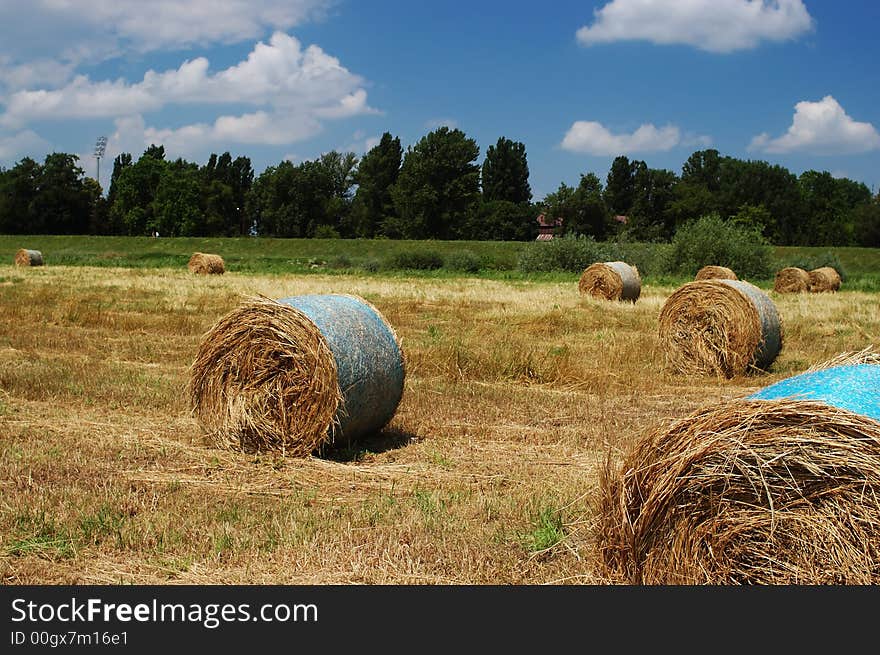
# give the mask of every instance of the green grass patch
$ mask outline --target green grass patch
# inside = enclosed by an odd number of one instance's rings
[[[519,265],[523,252],[536,244],[529,242],[495,241],[421,241],[378,239],[284,239],[253,237],[219,238],[171,238],[40,235],[0,235],[0,263],[12,264],[16,250],[23,247],[41,250],[46,266],[82,266],[185,270],[193,252],[217,253],[223,257],[227,272],[249,274],[309,274],[370,275],[439,278],[473,276],[490,279],[536,281],[571,281],[579,272],[521,270]],[[774,272],[791,262],[836,259],[845,268],[847,289],[877,291],[880,272],[880,249],[845,247],[774,247],[772,253]],[[638,266],[643,278],[655,283],[666,281],[685,281],[689,278],[667,274],[664,268],[670,245],[646,243],[598,244],[597,252],[607,252]],[[24,278],[5,274],[2,281],[17,282]],[[413,267],[414,262],[424,267],[429,254],[431,268]],[[772,280],[750,280],[760,283]]]

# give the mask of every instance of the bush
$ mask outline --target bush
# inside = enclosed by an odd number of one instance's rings
[[[328,266],[333,269],[349,269],[352,267],[352,263],[349,257],[344,254],[338,254],[331,258],[328,262]]]
[[[483,267],[481,259],[477,254],[469,250],[464,250],[449,253],[445,259],[445,267],[450,270],[471,273],[476,273]]]
[[[524,248],[519,256],[518,266],[521,271],[527,273],[557,271],[581,273],[590,265],[598,261],[607,261],[609,252],[609,248],[598,243],[590,236],[580,235],[568,235],[545,242],[541,241],[533,242]]]
[[[337,239],[341,237],[339,233],[333,226],[323,224],[316,227],[314,234],[314,238],[319,239]]]
[[[360,268],[367,272],[373,273],[378,272],[381,268],[381,261],[375,258],[370,258],[365,260],[360,264]]]
[[[442,256],[437,252],[429,250],[414,250],[399,252],[394,254],[387,260],[387,268],[394,269],[431,270],[442,268],[443,264]]]
[[[769,279],[773,274],[772,245],[756,230],[723,219],[715,213],[703,216],[680,227],[673,237],[666,266],[669,272],[693,276],[702,267],[708,265],[718,265],[730,268],[741,278]]]

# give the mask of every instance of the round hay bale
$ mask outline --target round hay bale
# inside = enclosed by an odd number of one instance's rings
[[[266,298],[251,299],[219,320],[204,336],[191,369],[188,393],[193,411],[212,445],[245,452],[278,451],[288,456],[306,457],[328,444],[350,442],[384,427],[392,418],[403,395],[404,361],[398,338],[378,310],[360,297],[344,295],[304,295],[274,301]]]
[[[766,370],[776,358],[782,348],[782,330],[778,311],[769,296],[752,284],[738,280],[702,280],[687,283],[674,292],[666,301],[659,316],[659,335],[668,366],[679,372],[691,374],[713,374],[730,378],[753,369]]]
[[[641,287],[641,279],[637,268],[622,261],[602,263],[598,262],[591,265],[583,271],[578,287],[581,295],[589,295],[595,298],[610,300],[618,300],[636,302],[640,295]]]
[[[188,268],[192,273],[201,274],[223,274],[225,271],[224,261],[221,256],[214,254],[210,254],[195,252],[191,257],[188,263]]]
[[[701,268],[697,273],[694,280],[717,279],[724,279],[737,280],[738,278],[736,274],[729,268],[721,266],[708,265]]]
[[[810,291],[814,293],[821,292],[834,292],[838,291],[841,285],[841,278],[837,271],[831,267],[822,267],[809,271],[810,287]]]
[[[777,272],[774,283],[774,291],[780,293],[794,293],[809,292],[811,283],[810,274],[802,268],[794,267],[785,267]]]
[[[769,387],[765,392],[705,409],[655,431],[632,449],[617,472],[608,465],[600,482],[600,553],[609,572],[637,584],[879,584],[880,576],[880,367],[873,365],[826,369],[824,377],[796,376],[785,385]],[[862,390],[860,401],[854,404],[849,400],[853,384]],[[804,389],[812,390],[807,399],[802,399]]]
[[[25,249],[22,248],[17,251],[14,260],[15,266],[43,266],[43,258],[41,252],[37,250]]]

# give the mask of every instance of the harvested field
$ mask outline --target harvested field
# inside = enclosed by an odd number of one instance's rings
[[[35,275],[19,273],[10,261],[0,272],[0,446],[0,573],[5,584],[109,583],[168,584],[348,584],[618,584],[621,580],[605,572],[597,547],[600,528],[596,493],[605,459],[616,465],[639,438],[710,403],[737,399],[845,351],[860,351],[880,335],[875,295],[844,289],[834,294],[790,294],[775,301],[785,324],[785,346],[769,373],[725,378],[667,372],[657,330],[657,316],[675,287],[643,285],[638,303],[585,303],[571,290],[577,276],[565,283],[340,275],[250,275],[194,276],[186,270],[48,266]],[[386,431],[319,457],[292,458],[273,453],[245,453],[216,448],[205,441],[184,394],[201,335],[249,295],[279,298],[312,293],[344,293],[360,295],[380,310],[399,335],[407,361],[404,398]]]

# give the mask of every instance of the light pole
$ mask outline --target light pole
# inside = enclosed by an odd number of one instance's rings
[[[104,156],[107,142],[107,136],[100,136],[97,140],[95,145],[94,152],[94,156],[96,157],[97,165],[97,180],[100,187],[100,159]]]

